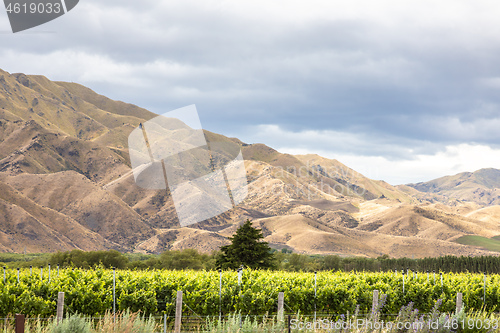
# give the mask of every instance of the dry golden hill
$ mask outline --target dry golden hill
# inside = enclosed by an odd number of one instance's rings
[[[296,157],[302,161],[309,171],[318,177],[324,182],[329,179],[334,181],[338,184],[332,187],[341,194],[349,196],[358,196],[368,200],[384,197],[401,202],[412,202],[413,198],[385,182],[370,179],[366,177],[336,160],[324,158],[315,154],[299,155]]]
[[[447,199],[454,199],[462,201],[468,201],[475,202],[482,205],[496,205],[500,204],[500,170],[491,168],[487,168],[478,170],[474,172],[464,172],[451,176],[447,176],[426,182],[414,184],[407,184],[412,187],[421,192],[428,193],[437,194]]]
[[[137,250],[152,253],[160,253],[166,250],[179,250],[187,248],[195,249],[201,252],[207,252],[209,253],[219,249],[221,246],[229,244],[229,242],[227,238],[215,232],[214,232],[186,227],[187,228],[169,229],[159,229],[157,235],[154,236],[142,242],[137,245]]]
[[[496,225],[500,225],[500,206],[498,205],[494,205],[496,206],[491,206],[478,209],[470,212],[465,215],[467,217],[478,220],[491,223],[491,224]]]
[[[83,176],[73,171],[67,171],[54,174],[41,174],[37,175],[27,174],[21,174],[14,176],[3,176],[3,182],[15,188],[21,195],[43,207],[49,208],[79,223],[82,227],[124,247],[131,247],[138,241],[151,236],[155,231],[131,208],[118,198]]]
[[[50,131],[62,133],[85,140],[94,140],[113,130],[129,124],[135,127],[145,120],[153,118],[155,114],[131,104],[111,100],[94,92],[88,88],[72,83],[53,82],[42,76],[36,75],[10,74],[0,69],[0,92],[4,95],[0,99],[0,110],[6,114],[6,118],[15,118],[13,120],[33,120]],[[125,147],[125,142],[117,140],[113,144],[114,148],[120,146]]]
[[[94,143],[69,136],[50,132],[42,127],[36,121],[18,121],[12,122],[0,119],[0,127],[2,131],[0,135],[0,172],[12,174],[26,173],[37,174],[52,173],[69,170],[73,170],[84,175],[90,180],[104,184],[130,170],[125,159],[108,148]]]
[[[1,246],[4,251],[13,252],[31,251],[36,252],[44,251],[48,252],[75,249],[92,250],[111,248],[122,249],[121,245],[107,240],[98,234],[87,229],[71,218],[47,207],[40,205],[26,197],[4,182],[0,181],[0,230],[2,241]]]
[[[485,222],[464,217],[460,215],[446,213],[440,210],[433,208],[424,206],[404,205],[393,207],[388,207],[380,206],[378,210],[374,207],[370,207],[369,202],[362,204],[362,211],[366,209],[372,211],[369,213],[364,212],[364,216],[363,220],[357,228],[362,230],[373,231],[380,233],[398,236],[414,237],[432,239],[447,240],[451,241],[463,235],[478,235],[486,237],[492,237],[498,235],[498,226]]]
[[[366,244],[362,241],[338,231],[321,223],[298,214],[278,217],[273,217],[261,220],[257,220],[257,224],[263,229],[266,241],[272,244],[283,245],[296,251],[307,253],[310,252],[327,254],[330,253],[369,256],[377,256],[382,254]]]

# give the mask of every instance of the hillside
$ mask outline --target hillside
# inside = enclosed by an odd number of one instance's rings
[[[76,83],[55,82],[38,75],[11,74],[0,70],[0,252],[50,252],[77,248],[87,250],[115,248],[121,251],[158,253],[167,249],[195,248],[208,253],[224,245],[242,222],[249,218],[263,230],[266,239],[275,249],[288,248],[296,252],[368,256],[374,257],[386,254],[394,257],[497,254],[470,243],[460,245],[456,240],[471,236],[492,239],[500,234],[497,209],[482,207],[494,200],[474,205],[450,194],[462,185],[464,193],[474,186],[486,191],[496,191],[496,177],[493,171],[438,181],[436,185],[420,183],[413,186],[394,187],[382,181],[369,179],[339,162],[316,155],[295,155],[283,154],[263,144],[248,144],[220,134],[204,131],[208,143],[223,142],[241,149],[245,162],[249,190],[247,198],[238,207],[208,220],[181,229],[169,190],[146,190],[135,184],[128,153],[128,136],[133,129],[157,115],[137,106],[112,100]],[[213,161],[217,166],[228,160],[223,152],[214,152]]]
[[[454,200],[475,202],[482,205],[496,205],[500,204],[500,170],[491,168],[477,170],[474,172],[465,172],[457,174],[453,176],[447,176],[426,182],[422,182],[414,184],[407,185],[421,192],[428,193],[436,196],[440,200]]]

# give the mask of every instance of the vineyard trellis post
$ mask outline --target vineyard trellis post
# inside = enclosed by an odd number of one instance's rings
[[[25,331],[25,315],[21,314],[16,314],[15,317],[15,333],[24,333]]]
[[[405,275],[404,270],[402,270],[403,284],[403,295],[405,292]]]
[[[50,284],[51,281],[51,266],[52,265],[48,264],[48,280]]]
[[[462,293],[458,292],[460,293],[457,293],[456,306],[456,314],[457,314],[461,311],[462,307]]]
[[[64,297],[65,293],[63,292],[58,292],[57,311],[56,316],[57,320],[59,323],[63,320],[64,308]]]
[[[114,322],[116,319],[116,296],[115,287],[116,269],[117,268],[113,267],[113,292],[112,290],[113,296],[112,294],[113,300],[113,314]]]
[[[182,308],[182,295],[183,295],[182,291],[177,291],[176,307],[175,318],[175,322],[174,329],[175,333],[180,333],[181,328]]]
[[[17,283],[19,283],[20,268],[18,266],[17,271]]]
[[[315,273],[314,278],[314,322],[316,322],[316,311],[317,303],[316,305],[317,293],[317,273],[315,270],[314,275]]]
[[[43,266],[41,266],[40,269],[40,280],[43,281]]]
[[[433,270],[434,282],[434,286],[436,283],[436,281],[435,270]]]
[[[30,278],[32,275],[32,265],[30,265]]]
[[[282,322],[284,319],[284,292],[279,292],[278,295],[278,321]]]
[[[486,286],[486,273],[484,273],[484,279],[483,294],[483,304],[485,304]]]
[[[441,291],[443,294],[443,274],[444,273],[440,272],[441,286]]]
[[[241,291],[242,276],[243,270],[243,265],[241,265],[239,269],[238,267],[237,273],[238,271],[238,283],[240,291]]]
[[[59,277],[59,264],[57,264],[57,277]]]
[[[377,312],[378,306],[379,296],[379,292],[378,290],[374,290],[373,292],[372,307],[372,314],[375,314],[376,310]]]
[[[3,266],[3,275],[4,285],[6,282],[6,268],[7,267]]]
[[[164,322],[164,333],[167,333],[167,315],[168,314],[164,313],[164,318],[163,316]]]
[[[238,275],[238,280],[239,292],[239,296],[238,298],[241,305],[241,286],[243,270],[243,266],[242,264],[238,270],[237,269]],[[239,322],[240,330],[242,327],[242,322],[241,309],[240,307],[239,316]]]
[[[223,270],[219,269],[219,273],[220,277],[219,282],[219,321],[221,321],[222,317],[221,305],[222,299],[221,295],[222,287],[222,271]]]

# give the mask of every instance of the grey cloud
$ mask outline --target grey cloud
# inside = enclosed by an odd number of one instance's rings
[[[247,14],[228,9],[233,3],[178,1],[83,1],[69,14],[47,25],[52,34],[1,35],[0,61],[9,62],[5,70],[24,71],[25,66],[52,79],[80,82],[103,94],[147,107],[160,113],[196,102],[204,127],[214,131],[239,135],[260,124],[278,124],[293,131],[316,130],[331,130],[344,133],[362,133],[367,141],[377,143],[366,145],[350,142],[352,152],[370,155],[378,154],[390,158],[409,158],[417,151],[434,152],[447,143],[477,142],[495,145],[500,142],[496,130],[499,104],[500,48],[497,35],[500,25],[483,9],[462,1],[455,7],[424,10],[425,4],[387,6],[380,16],[368,12],[338,17],[323,15],[298,21],[273,16],[273,12],[259,12],[256,7]],[[122,67],[113,70],[103,66],[101,75],[91,74],[90,63],[64,61],[58,66],[69,66],[67,71],[46,65],[38,65],[28,60],[56,54],[56,51],[106,57],[109,61]],[[5,55],[9,52],[25,54],[26,64]],[[111,77],[123,67],[118,78]]]

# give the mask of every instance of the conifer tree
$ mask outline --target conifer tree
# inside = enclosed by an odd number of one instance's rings
[[[216,264],[217,268],[226,269],[237,269],[242,265],[245,267],[256,269],[257,268],[275,268],[275,259],[271,249],[267,243],[260,240],[264,238],[261,230],[253,227],[251,221],[247,220],[243,225],[239,227],[234,236],[229,238],[232,244],[221,247],[221,251],[217,258]]]

